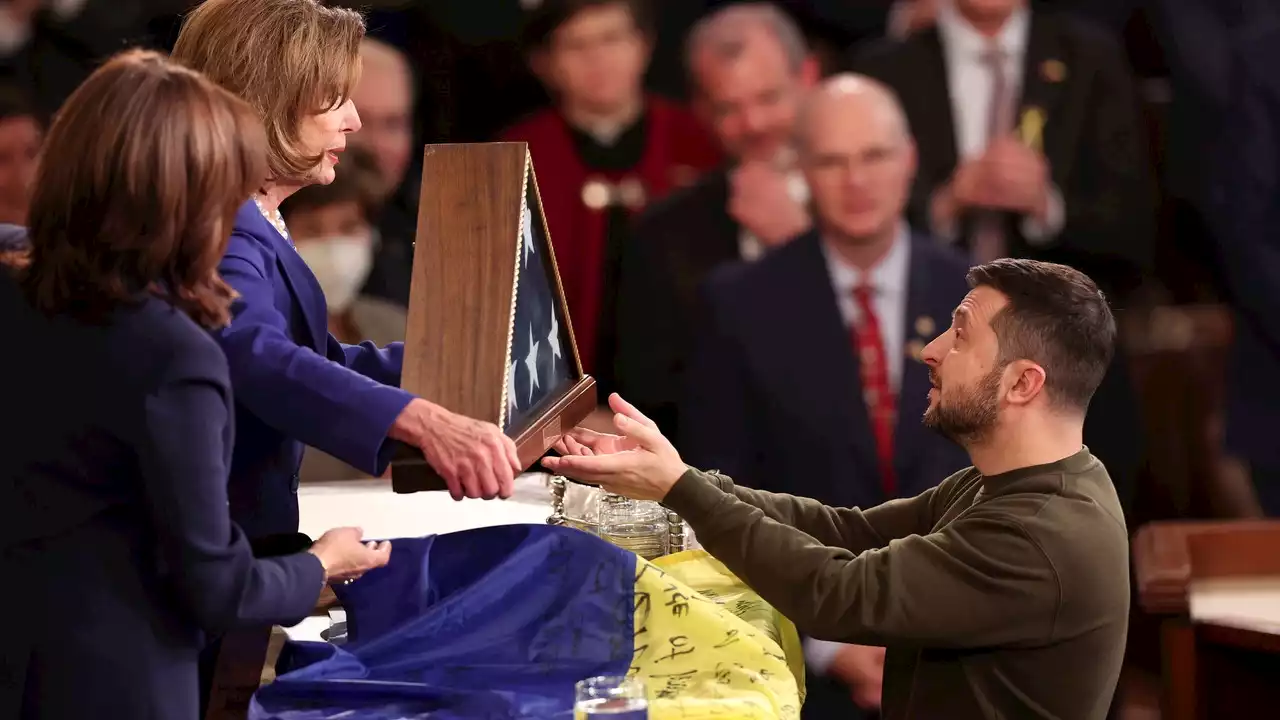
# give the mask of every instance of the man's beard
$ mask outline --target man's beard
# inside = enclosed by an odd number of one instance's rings
[[[938,431],[962,446],[967,446],[984,440],[995,427],[998,417],[999,404],[997,399],[1003,367],[995,367],[971,388],[966,389],[959,399],[945,400],[940,386],[938,390],[938,401],[927,409],[923,418],[924,425]]]

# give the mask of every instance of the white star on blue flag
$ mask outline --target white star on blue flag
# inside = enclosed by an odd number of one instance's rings
[[[534,192],[533,178],[529,177],[527,190],[522,209],[516,309],[512,331],[512,346],[507,376],[507,415],[504,431],[518,427],[573,383],[574,377],[563,349],[568,342],[567,329],[554,293],[554,277],[547,257],[548,243],[542,239],[545,231]]]

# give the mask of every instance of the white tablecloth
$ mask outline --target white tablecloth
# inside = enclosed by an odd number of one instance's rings
[[[300,531],[314,539],[330,528],[342,526],[358,526],[364,530],[365,537],[375,539],[422,536],[504,524],[544,523],[551,513],[551,496],[546,473],[525,473],[517,478],[514,495],[508,500],[454,500],[444,491],[396,494],[388,481],[366,480],[329,483],[304,484],[299,488]]]

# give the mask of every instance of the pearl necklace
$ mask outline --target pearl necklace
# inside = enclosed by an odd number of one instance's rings
[[[282,215],[278,209],[270,213],[262,203],[260,199],[255,195],[253,198],[254,203],[262,215],[278,232],[282,237],[292,245],[293,244]]]

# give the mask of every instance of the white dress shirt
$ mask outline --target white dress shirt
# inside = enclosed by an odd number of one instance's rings
[[[983,59],[984,54],[993,44],[1003,52],[1010,98],[1021,97],[1024,65],[1030,26],[1030,10],[1025,7],[1018,8],[994,38],[986,38],[975,29],[954,8],[951,2],[942,2],[938,11],[937,24],[945,60],[954,127],[958,161],[968,160],[983,154],[987,145],[988,115],[994,89],[990,69]],[[1065,219],[1063,199],[1058,188],[1051,186],[1046,218],[1044,223],[1029,215],[1022,219],[1020,230],[1029,243],[1050,242],[1061,230]],[[934,233],[948,239],[955,239],[955,227],[933,227]]]
[[[852,266],[827,244],[822,245],[830,278],[845,325],[850,328],[860,327],[862,323],[861,313],[853,293],[855,288],[867,284],[873,288],[872,305],[879,321],[891,388],[895,393],[900,386],[903,366],[907,316],[907,305],[910,259],[910,241],[908,227],[903,222],[890,249],[883,259],[869,272]]]
[[[851,329],[859,326],[862,321],[860,309],[853,295],[853,290],[866,282],[873,287],[872,303],[880,324],[891,388],[896,393],[900,387],[905,357],[903,350],[905,346],[911,251],[909,228],[903,223],[891,248],[881,262],[868,272],[852,266],[824,243],[822,247],[831,281],[845,325]],[[816,673],[824,674],[842,647],[842,643],[806,638],[804,644],[806,662]]]

